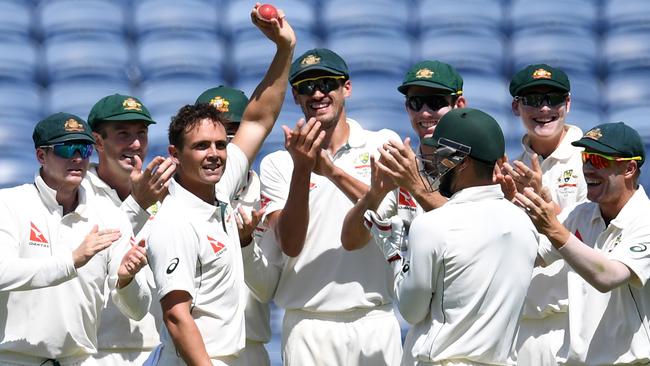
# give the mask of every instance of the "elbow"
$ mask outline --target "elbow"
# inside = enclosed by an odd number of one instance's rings
[[[282,252],[289,257],[294,258],[298,256],[301,252],[302,247],[295,244],[287,240],[280,240],[281,244]]]
[[[597,290],[602,293],[607,293],[614,289],[614,288],[618,287],[618,284],[603,278],[595,278],[591,283],[592,286]]]

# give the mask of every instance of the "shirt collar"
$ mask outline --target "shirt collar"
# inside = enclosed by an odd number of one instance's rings
[[[347,144],[350,148],[358,148],[364,146],[366,142],[365,134],[366,132],[361,126],[358,122],[348,117],[346,120],[349,126],[349,135],[348,139]]]
[[[576,152],[583,149],[572,145],[571,144],[572,142],[578,140],[582,137],[582,131],[578,127],[571,125],[565,125],[567,132],[558,146],[546,159],[553,159],[562,161],[569,160]],[[530,140],[527,134],[522,137],[522,145],[525,153],[529,158],[535,153],[530,146]]]
[[[111,187],[98,176],[97,169],[97,164],[92,162],[89,166],[86,176],[86,178],[91,184],[93,186],[106,192],[106,194],[110,197],[113,202],[117,204],[121,204],[122,200],[120,199],[116,190]]]
[[[52,212],[57,211],[62,212],[62,207],[56,199],[57,191],[48,186],[40,175],[40,168],[35,175],[34,183],[41,198],[47,209]],[[86,198],[86,192],[82,185],[79,185],[78,190],[78,204],[74,211],[78,214],[83,217],[87,211]]]
[[[647,213],[650,202],[643,188],[640,184],[639,187],[635,192],[619,213],[610,223],[610,224],[622,229],[624,229],[627,225],[635,220],[641,214]],[[598,210],[599,214],[600,210]]]
[[[446,204],[456,203],[475,202],[499,199],[504,199],[504,195],[499,184],[493,184],[495,185],[490,185],[470,187],[461,190],[455,193]]]
[[[222,206],[227,204],[217,198],[215,204],[213,205],[207,203],[183,187],[174,178],[170,179],[169,191],[169,195],[179,200],[187,207],[188,207],[191,213],[197,216],[208,220],[213,217],[217,217],[221,214]]]

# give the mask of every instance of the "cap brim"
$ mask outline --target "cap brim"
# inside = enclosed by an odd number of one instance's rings
[[[67,134],[54,139],[48,141],[48,144],[52,144],[70,141],[84,141],[93,144],[95,143],[95,140],[91,137],[85,134],[78,133],[75,133],[71,134]]]
[[[540,86],[549,86],[567,92],[571,91],[567,87],[556,81],[549,79],[539,79],[526,84],[526,85],[515,90],[515,96],[520,95],[524,91],[530,88]]]
[[[121,114],[101,119],[103,121],[143,121],[148,123],[149,124],[155,124],[156,122],[150,118],[142,114],[136,113],[123,113],[125,114]]]
[[[307,72],[317,70],[325,71],[333,75],[342,76],[349,76],[345,73],[328,67],[326,67],[319,65],[315,65],[313,66],[309,66],[302,69],[297,73],[291,77],[289,81],[292,83],[301,75]]]
[[[421,140],[421,144],[429,146],[437,147],[438,146],[438,142],[432,137],[427,137],[429,138],[424,138]]]
[[[409,87],[414,86],[420,86],[448,91],[452,94],[458,92],[450,88],[441,84],[434,82],[421,80],[423,81],[414,81],[402,84],[396,89],[403,94],[406,95]]]
[[[589,138],[582,138],[578,140],[571,143],[573,146],[582,147],[589,150],[601,153],[607,155],[613,155],[611,156],[621,155],[621,152],[606,145],[596,140]]]

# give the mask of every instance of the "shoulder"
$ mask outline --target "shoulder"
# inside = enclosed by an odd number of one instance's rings
[[[293,162],[289,153],[285,150],[279,150],[266,155],[261,161],[260,166],[260,175],[264,175],[264,173],[273,170],[291,170],[293,166]]]

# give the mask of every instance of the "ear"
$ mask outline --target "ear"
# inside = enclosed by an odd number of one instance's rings
[[[520,117],[519,106],[519,102],[515,99],[513,98],[511,105],[511,107],[512,111],[515,116]]]
[[[102,135],[96,132],[92,132],[93,135],[95,139],[95,148],[98,152],[102,151],[100,152],[104,152],[103,141]]]
[[[41,148],[37,148],[35,152],[36,156],[37,159],[40,165],[44,165],[46,152],[45,150]]]
[[[352,87],[351,82],[349,79],[345,81],[343,85],[343,94],[345,98],[346,98],[350,97],[352,92]]]
[[[626,165],[625,171],[624,173],[625,179],[634,179],[634,178],[637,173],[639,169],[638,162],[633,160],[629,161]]]
[[[300,104],[298,98],[298,94],[295,89],[296,88],[291,87],[292,94],[293,98],[295,104],[298,105]]]
[[[456,99],[455,108],[465,108],[467,104],[467,102],[464,96],[461,95]]]
[[[168,148],[168,152],[171,159],[174,164],[179,165],[179,158],[178,160],[179,151],[175,145],[169,145]]]
[[[571,104],[571,99],[570,92],[568,96],[567,95],[566,104],[566,112],[567,114],[570,110]]]

